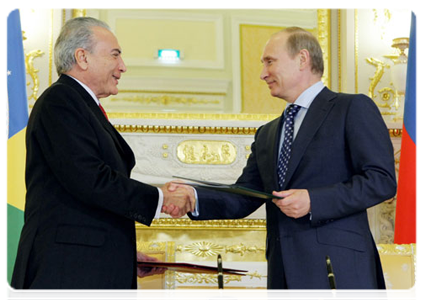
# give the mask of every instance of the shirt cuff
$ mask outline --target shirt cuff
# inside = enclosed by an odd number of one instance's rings
[[[199,205],[198,196],[195,188],[193,188],[195,197],[195,209],[191,214],[192,216],[197,217],[199,216]]]

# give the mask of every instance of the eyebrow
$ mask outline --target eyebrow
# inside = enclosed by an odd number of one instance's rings
[[[261,59],[262,64],[264,61],[271,60],[276,60],[276,58],[271,56],[267,56]]]

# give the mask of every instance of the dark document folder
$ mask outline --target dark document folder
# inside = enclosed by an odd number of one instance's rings
[[[191,181],[196,183],[190,183],[184,182],[180,184],[186,184],[195,187],[199,187],[212,190],[243,195],[248,196],[254,197],[262,199],[284,199],[281,197],[275,196],[269,193],[264,192],[251,189],[242,186],[234,185],[227,185],[218,183],[199,180],[178,176],[172,176],[175,178]]]
[[[149,262],[137,262],[138,267],[159,268],[163,268],[169,270],[180,272],[193,273],[207,273],[218,274],[218,268],[216,267],[207,266],[195,264],[186,263],[164,262],[157,262],[151,261]],[[248,272],[246,270],[242,270],[234,269],[223,268],[222,270],[224,275],[236,275],[245,276],[244,272]]]

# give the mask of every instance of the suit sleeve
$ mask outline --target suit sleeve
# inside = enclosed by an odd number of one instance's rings
[[[348,180],[331,185],[317,188],[309,189],[309,193],[311,202],[312,224],[317,225],[364,211],[368,208],[378,204],[393,197],[396,192],[395,163],[392,144],[389,133],[377,107],[369,98],[363,95],[359,95],[352,99],[346,113],[345,125],[346,155],[352,170],[352,176]]]
[[[259,208],[265,201],[256,198],[207,190],[199,188],[197,190],[199,209],[199,213],[198,217],[191,216],[193,214],[188,214],[191,219],[199,220],[218,219],[238,219],[246,217]],[[257,190],[263,190],[263,187],[257,166],[255,142],[253,142],[251,149],[251,153],[241,175],[236,182],[236,184],[242,186]],[[255,135],[257,136],[260,128]]]
[[[42,107],[43,111],[38,115],[39,119],[35,133],[35,139],[39,143],[46,161],[62,187],[77,200],[92,206],[95,206],[149,225],[154,217],[158,202],[158,193],[157,188],[134,180],[129,178],[129,172],[124,172],[122,167],[124,162],[111,137],[105,132],[98,132],[99,122],[82,101],[75,101],[74,97],[81,97],[72,89],[63,87],[52,89],[50,96]]]

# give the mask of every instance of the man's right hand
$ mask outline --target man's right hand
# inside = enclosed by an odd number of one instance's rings
[[[164,197],[163,204],[161,212],[171,215],[174,218],[178,218],[184,215],[189,212],[193,212],[195,208],[195,197],[193,188],[189,186],[185,185],[178,184],[178,182],[167,182],[161,189]]]

